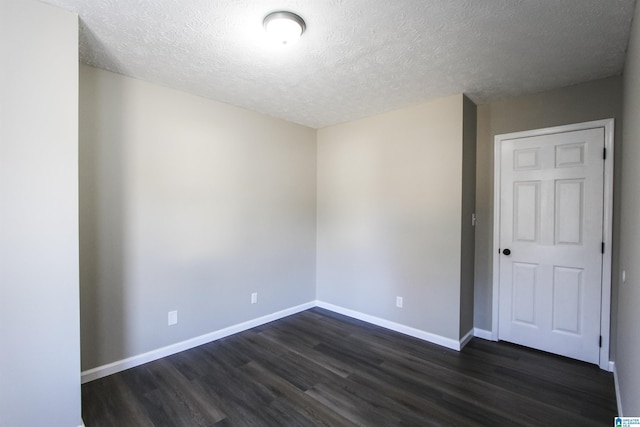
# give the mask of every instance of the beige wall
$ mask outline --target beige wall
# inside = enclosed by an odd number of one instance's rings
[[[460,336],[462,337],[474,327],[474,270],[475,248],[475,228],[472,223],[472,216],[475,212],[476,196],[476,175],[477,107],[466,95],[463,99],[463,138],[462,179],[463,184],[462,193],[462,210],[461,225],[462,229],[461,252],[461,272],[460,313],[461,317],[460,326]]]
[[[619,383],[622,411],[625,416],[640,416],[640,334],[637,329],[640,324],[640,200],[640,168],[636,162],[640,162],[640,7],[636,6],[635,14],[624,74],[624,120],[623,137],[625,142],[622,163],[620,250],[620,268],[626,270],[626,282],[620,284],[617,322],[618,326],[618,337],[616,357],[617,378]]]
[[[317,297],[321,301],[454,340],[460,339],[461,266],[463,163],[463,95],[456,95],[417,106],[318,130],[318,184]],[[395,308],[396,296],[403,296],[404,308]]]
[[[93,68],[82,66],[80,73],[80,201],[82,364],[84,370],[136,355],[314,300],[315,296],[316,130]],[[167,312],[178,309],[178,325],[167,327]],[[258,304],[250,304],[250,293],[258,291]]]
[[[58,426],[73,427],[81,425],[78,248],[78,18],[75,14],[32,0],[1,0],[0,6],[0,173],[0,426]]]
[[[622,151],[621,123],[622,115],[622,79],[618,76],[537,94],[512,98],[478,106],[477,137],[477,157],[476,208],[478,223],[476,228],[475,281],[475,305],[474,309],[475,327],[480,329],[492,330],[492,256],[494,252],[493,243],[493,151],[495,135],[609,118],[616,118],[615,151],[614,210],[613,293],[613,302],[612,313],[615,313],[615,300],[618,271],[617,264],[618,254],[617,247],[619,232],[619,204],[620,162]],[[615,350],[615,334],[611,333],[611,348]]]

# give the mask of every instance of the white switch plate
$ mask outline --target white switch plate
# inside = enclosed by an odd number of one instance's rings
[[[257,302],[258,296],[257,292],[255,292],[251,294],[251,304],[256,304]]]
[[[403,306],[403,297],[397,296],[396,299],[396,305],[398,308],[402,308]]]
[[[626,270],[622,270],[622,283],[626,283]]]
[[[176,311],[172,311],[168,312],[168,325],[174,325],[178,323],[178,314],[177,309]]]

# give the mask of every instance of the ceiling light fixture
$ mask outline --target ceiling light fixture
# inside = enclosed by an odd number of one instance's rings
[[[295,43],[305,31],[306,27],[305,21],[299,16],[291,12],[285,11],[277,11],[265,16],[263,24],[265,29],[271,38],[280,44],[285,45],[289,45]]]

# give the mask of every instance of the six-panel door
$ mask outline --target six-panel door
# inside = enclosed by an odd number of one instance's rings
[[[604,128],[593,129],[506,140],[501,144],[500,273],[499,318],[499,339],[598,364],[599,350],[602,267],[603,194],[604,188]]]

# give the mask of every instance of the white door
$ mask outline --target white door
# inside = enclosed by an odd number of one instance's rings
[[[501,145],[499,270],[499,339],[593,363],[599,363],[603,256],[604,144],[604,127],[530,137],[503,140]]]

